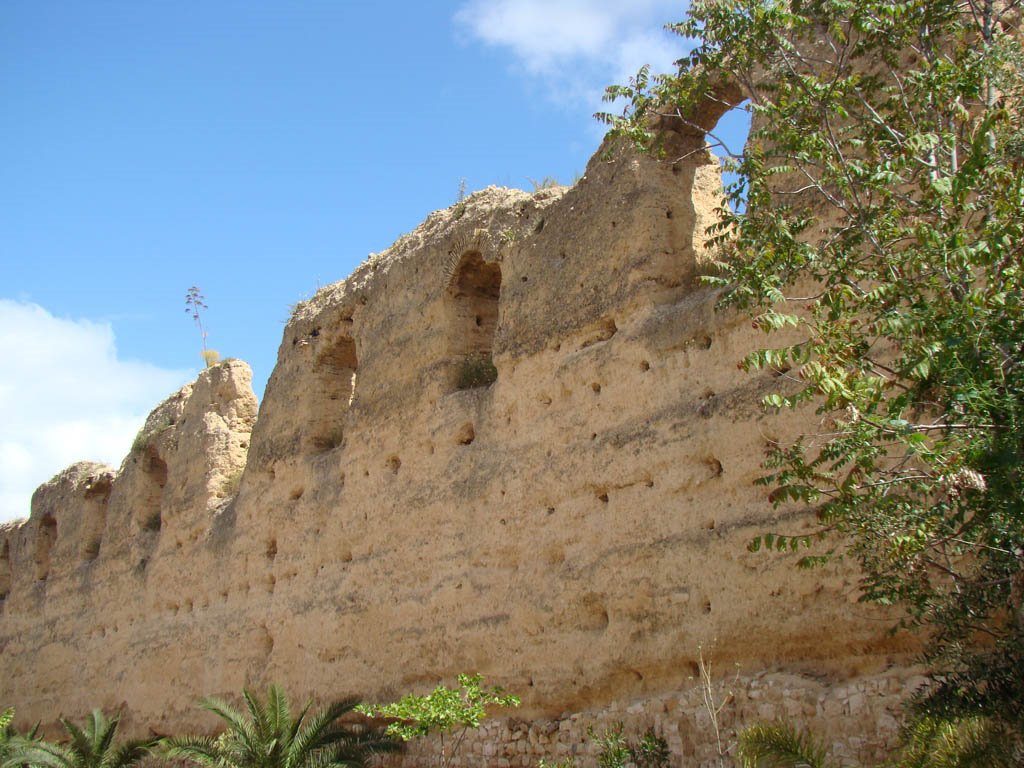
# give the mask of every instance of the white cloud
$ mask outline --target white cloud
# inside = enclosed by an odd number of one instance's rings
[[[118,467],[150,409],[193,377],[195,372],[166,370],[146,363],[119,360],[110,324],[56,318],[39,305],[0,299],[0,358],[5,362],[0,370],[0,521],[28,516],[30,497],[36,487],[70,464],[83,460],[102,461]]]
[[[485,44],[510,50],[527,74],[544,82],[552,96],[563,101],[585,102],[592,107],[597,107],[605,86],[612,83],[625,83],[643,64],[649,64],[655,72],[671,71],[674,61],[687,53],[686,41],[662,30],[664,23],[681,20],[686,5],[674,0],[508,0],[467,0],[454,16],[457,25]]]

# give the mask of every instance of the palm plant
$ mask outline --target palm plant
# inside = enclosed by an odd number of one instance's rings
[[[217,737],[190,736],[169,738],[163,741],[167,757],[188,759],[201,766],[218,768],[363,768],[373,754],[398,751],[400,743],[384,734],[382,729],[354,723],[339,722],[339,718],[353,711],[358,703],[358,699],[348,698],[330,704],[307,720],[311,704],[308,700],[294,719],[291,714],[289,703],[284,691],[278,685],[269,685],[266,705],[247,690],[243,691],[247,712],[242,712],[221,699],[207,698],[199,705],[225,721],[226,729]]]
[[[784,724],[758,724],[745,729],[739,736],[737,755],[743,768],[829,768],[831,764],[826,761],[826,751],[807,731],[797,731],[792,725]]]
[[[127,768],[148,754],[155,740],[133,740],[117,743],[115,739],[120,715],[108,719],[99,709],[93,711],[82,728],[63,718],[59,720],[71,739],[66,743],[53,743],[29,738],[20,738],[6,764],[30,765],[45,768]]]
[[[11,725],[14,717],[15,712],[14,708],[6,708],[0,715],[0,764],[5,763],[11,753],[13,748],[12,739],[16,738]]]

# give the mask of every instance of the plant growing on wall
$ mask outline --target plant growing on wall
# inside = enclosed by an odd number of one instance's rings
[[[721,250],[720,273],[710,281],[722,289],[722,304],[752,312],[756,328],[788,337],[746,357],[743,368],[783,373],[765,405],[777,409],[816,408],[826,429],[772,449],[764,482],[774,504],[797,503],[812,509],[820,525],[814,533],[774,532],[755,539],[751,548],[803,553],[803,567],[845,554],[860,563],[863,600],[904,607],[904,626],[922,630],[932,682],[917,701],[917,713],[953,721],[982,714],[1017,735],[1024,731],[1024,334],[1024,66],[1018,3],[987,0],[812,0],[706,0],[693,3],[687,20],[670,28],[700,41],[674,74],[651,78],[643,71],[630,85],[611,88],[608,96],[627,100],[624,115],[603,115],[617,133],[647,147],[656,141],[651,127],[660,119],[706,131],[707,118],[748,97],[755,124],[711,239]]]
[[[489,706],[516,707],[520,704],[520,698],[505,693],[501,687],[482,685],[482,675],[459,674],[458,678],[459,690],[440,685],[427,695],[409,694],[390,704],[361,706],[359,710],[370,716],[396,719],[387,728],[387,733],[405,741],[422,738],[437,734],[440,742],[440,753],[438,763],[441,768],[449,768],[469,730],[477,728],[485,717]]]
[[[207,348],[207,339],[208,333],[202,319],[202,312],[208,309],[205,298],[198,286],[194,285],[188,289],[185,298],[185,312],[190,314],[201,336],[202,348],[201,355],[207,368],[219,362],[219,352]]]
[[[471,389],[488,386],[497,380],[498,371],[490,355],[483,352],[474,352],[466,355],[460,360],[456,377],[456,388],[460,390]]]
[[[287,697],[281,686],[269,685],[266,704],[245,689],[243,693],[247,711],[242,712],[223,700],[212,698],[203,699],[200,706],[223,720],[227,728],[217,737],[193,736],[167,738],[162,745],[167,757],[187,759],[199,765],[215,768],[362,768],[374,754],[398,751],[400,744],[376,728],[354,723],[339,722],[339,719],[355,710],[358,700],[349,698],[335,701],[308,718],[311,702],[307,702],[293,718]]]

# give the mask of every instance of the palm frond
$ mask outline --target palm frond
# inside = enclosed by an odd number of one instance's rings
[[[233,740],[244,746],[246,750],[253,754],[259,753],[260,749],[259,745],[260,739],[251,719],[225,701],[215,698],[208,698],[201,701],[200,707],[216,715],[225,722]]]
[[[289,702],[283,689],[274,683],[268,687],[268,701],[266,709],[270,731],[280,737],[290,735],[292,723]]]
[[[128,768],[149,754],[156,743],[156,740],[130,740],[105,751],[99,764],[99,768]]]
[[[302,727],[306,717],[312,704],[312,700],[307,700],[295,718],[288,726],[287,740],[288,748],[286,754],[286,765],[291,765],[290,760],[293,753],[294,744]]]
[[[348,733],[334,727],[334,723],[342,716],[352,711],[359,702],[355,697],[334,701],[318,713],[298,731],[290,746],[286,762],[287,768],[298,768],[304,765],[309,756],[318,751],[348,737]]]
[[[160,745],[161,753],[170,758],[181,758],[189,760],[204,766],[212,766],[219,765],[221,754],[215,739],[201,736],[187,736],[183,737],[169,737],[161,740]]]
[[[361,765],[370,757],[377,754],[397,753],[403,750],[405,745],[402,741],[387,735],[379,728],[373,728],[358,733],[350,734],[346,740],[338,743],[334,758],[335,764],[355,766]]]
[[[88,768],[87,757],[93,750],[93,741],[90,735],[86,731],[67,719],[61,718],[60,722],[70,737],[70,741],[67,748],[76,758],[73,764],[82,768]]]
[[[91,714],[91,722],[87,728],[86,732],[91,738],[91,752],[88,758],[88,762],[91,768],[99,766],[103,758],[110,750],[115,737],[119,721],[118,715],[108,720],[100,709],[94,709]]]
[[[33,741],[20,750],[16,756],[17,760],[14,764],[26,764],[43,768],[80,768],[81,764],[78,755],[71,749],[63,745],[40,741]]]
[[[744,768],[827,768],[825,749],[806,731],[798,731],[790,724],[758,724],[744,730],[739,737],[737,755]]]
[[[247,689],[243,689],[243,696],[250,712],[253,731],[257,735],[260,742],[266,742],[273,738],[273,732],[270,727],[268,719],[267,710],[257,698]]]

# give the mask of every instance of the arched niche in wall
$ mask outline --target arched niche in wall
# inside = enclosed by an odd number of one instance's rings
[[[0,607],[2,607],[11,590],[12,582],[12,570],[9,540],[4,540],[1,548],[0,546]]]
[[[446,296],[449,320],[449,349],[454,368],[453,389],[467,389],[488,385],[496,379],[497,373],[493,363],[493,349],[498,320],[502,276],[499,264],[484,261],[481,251],[471,249],[462,255],[452,275]]]
[[[84,501],[81,528],[81,555],[84,562],[92,561],[98,557],[106,524],[107,505],[112,487],[112,475],[104,474],[89,483],[84,492]]]
[[[150,445],[145,448],[141,461],[142,465],[142,479],[141,486],[136,498],[135,520],[143,531],[158,532],[162,526],[162,504],[163,492],[168,480],[168,465],[159,455],[155,445]]]
[[[51,565],[51,552],[57,537],[57,522],[51,514],[45,514],[41,520],[36,534],[35,551],[35,576],[37,580],[47,580]]]
[[[355,394],[355,386],[358,363],[355,340],[349,336],[342,335],[325,342],[324,348],[317,351],[314,361],[314,372],[315,388],[310,410],[310,424],[307,432],[308,447],[317,452],[329,451],[341,444],[346,416]]]

